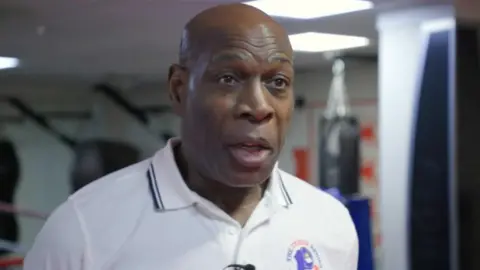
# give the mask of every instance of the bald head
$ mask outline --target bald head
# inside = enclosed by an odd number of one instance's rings
[[[169,80],[169,91],[174,110],[181,118],[181,149],[189,169],[188,176],[192,178],[196,174],[202,183],[217,183],[231,187],[259,187],[270,176],[283,144],[293,109],[294,97],[293,88],[294,72],[292,60],[292,50],[286,31],[270,17],[256,8],[240,4],[218,6],[204,11],[193,18],[186,26],[184,30],[180,55],[180,64],[171,65]],[[252,152],[233,147],[251,141],[260,142],[264,146]],[[213,188],[218,191],[223,189]]]
[[[189,60],[194,60],[203,51],[211,49],[217,46],[227,37],[243,35],[256,29],[261,29],[255,38],[260,39],[274,35],[278,38],[279,37],[290,46],[287,33],[280,24],[273,20],[270,16],[258,9],[248,5],[242,4],[229,4],[227,5],[221,5],[210,8],[198,14],[187,23],[182,34],[180,46],[179,60],[182,65],[186,65]]]

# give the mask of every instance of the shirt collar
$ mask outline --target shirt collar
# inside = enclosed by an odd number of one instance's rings
[[[165,147],[157,152],[151,160],[151,163],[147,172],[147,178],[149,182],[149,187],[155,209],[158,211],[163,211],[176,210],[192,206],[197,200],[192,191],[187,186],[180,173],[173,154],[173,147],[180,142],[178,138],[171,138]],[[282,172],[276,163],[269,184],[266,191],[266,196],[271,197],[272,201],[286,207],[291,205],[292,201],[282,178]]]

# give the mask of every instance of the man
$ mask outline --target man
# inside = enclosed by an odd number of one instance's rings
[[[182,118],[180,139],[173,139],[152,158],[109,175],[80,190],[54,212],[40,233],[25,262],[25,270],[84,270],[97,269],[132,270],[185,270],[192,269],[221,270],[231,264],[250,265],[245,269],[299,269],[356,270],[358,250],[356,232],[346,209],[335,199],[293,176],[278,169],[276,165],[292,115],[294,95],[293,88],[294,75],[291,45],[284,29],[263,12],[242,4],[218,6],[200,13],[186,25],[181,42],[179,63],[169,68],[169,91],[174,110]]]

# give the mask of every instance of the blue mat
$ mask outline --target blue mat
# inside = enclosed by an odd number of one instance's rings
[[[374,266],[373,253],[374,251],[372,243],[372,231],[370,214],[369,199],[363,198],[359,198],[357,199],[353,199],[347,200],[346,206],[349,210],[351,216],[356,228],[359,240],[359,253],[358,270],[374,270]]]
[[[369,199],[367,198],[362,198],[346,199],[340,194],[339,190],[335,188],[329,189],[324,191],[336,198],[340,201],[345,204],[349,211],[357,231],[358,236],[359,240],[359,253],[358,270],[374,270],[374,264],[373,253],[374,251],[372,243],[372,230],[371,223]]]

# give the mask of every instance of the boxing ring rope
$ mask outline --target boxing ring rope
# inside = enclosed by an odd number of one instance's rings
[[[17,257],[13,258],[10,258],[0,259],[0,269],[6,269],[21,268],[21,267],[23,264],[23,258]]]
[[[0,201],[0,213],[9,213],[18,214],[19,216],[23,216],[37,219],[46,220],[48,216],[49,215],[38,211],[17,207],[11,204],[3,202]]]
[[[11,242],[6,240],[0,239],[0,248],[6,250],[8,250],[13,253],[18,254],[22,256],[26,255],[28,249],[16,243]],[[1,259],[0,261],[1,263]]]
[[[0,238],[0,249],[7,250],[14,254],[14,257],[10,256],[6,256],[5,258],[0,258],[0,270],[9,269],[21,269],[23,262],[23,256],[25,256],[28,250],[28,248],[18,244]],[[0,214],[3,213],[15,214],[19,217],[28,217],[33,219],[45,221],[49,215],[45,213],[25,208],[15,206],[11,204],[0,201]]]

